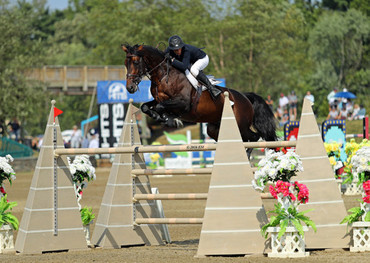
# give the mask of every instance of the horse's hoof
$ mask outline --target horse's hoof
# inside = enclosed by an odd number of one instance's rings
[[[175,122],[176,128],[183,128],[184,127],[183,123],[180,119],[176,118],[172,120]]]
[[[154,113],[153,115],[152,113],[152,118],[156,121],[162,121],[163,120],[159,114]]]

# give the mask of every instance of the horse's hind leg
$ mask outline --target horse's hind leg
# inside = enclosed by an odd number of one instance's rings
[[[210,137],[216,141],[218,140],[218,136],[220,127],[220,123],[208,123],[207,128],[207,133]]]
[[[241,134],[243,142],[255,142],[259,140],[260,136],[260,135],[254,132],[250,129],[246,130],[248,131],[242,132],[242,134]],[[251,154],[254,148],[247,148],[246,153],[247,151],[248,158],[250,161]]]

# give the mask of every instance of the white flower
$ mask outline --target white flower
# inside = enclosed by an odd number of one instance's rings
[[[6,157],[0,157],[0,183],[2,183],[2,181],[6,179],[11,180],[16,180],[15,173],[12,167],[9,163],[10,162],[14,161],[14,160],[11,155],[7,154]]]
[[[70,165],[70,171],[74,179],[76,179],[75,174],[78,172],[80,172],[84,174],[84,177],[88,177],[88,179],[93,180],[95,180],[96,179],[95,170],[90,161],[88,155],[78,155],[80,156],[76,156],[74,160]]]
[[[7,153],[6,158],[9,162],[13,162],[14,161],[13,157],[9,154],[8,155]]]
[[[272,178],[272,179],[276,179],[275,178],[278,172],[278,170],[274,168],[272,168],[267,171],[268,172],[268,176]]]
[[[264,190],[264,187],[257,184],[255,180],[252,180],[252,185],[255,190],[262,191]]]
[[[291,176],[295,174],[296,172],[303,171],[302,163],[299,156],[290,148],[285,155],[283,152],[276,152],[270,149],[265,149],[265,157],[260,160],[258,164],[258,169],[254,175],[254,179],[252,182],[253,187],[257,190],[263,190],[265,186],[266,182],[270,181],[275,182],[279,180],[289,180]]]
[[[370,164],[369,166],[370,160],[370,148],[369,146],[365,146],[361,148],[353,155],[353,156],[351,160],[352,167],[352,171],[355,176],[364,172],[370,172]]]
[[[70,165],[70,171],[73,176],[77,171],[76,167],[74,165]]]

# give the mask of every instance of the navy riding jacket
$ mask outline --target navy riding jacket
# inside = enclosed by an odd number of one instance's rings
[[[170,53],[171,57],[175,58],[173,62],[172,61],[172,66],[173,66],[183,72],[187,69],[191,70],[190,69],[190,68],[196,61],[205,57],[206,53],[202,50],[201,49],[194,46],[188,44],[184,44],[184,47],[182,48],[182,52],[180,56],[177,56],[174,51],[168,48],[166,49],[165,53]]]

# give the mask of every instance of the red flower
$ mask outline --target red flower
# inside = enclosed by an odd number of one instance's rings
[[[366,195],[366,196],[362,198],[365,203],[370,203],[370,195]]]
[[[277,199],[277,192],[274,186],[270,185],[269,188],[269,190],[272,196],[276,199]]]
[[[0,187],[0,192],[5,195],[6,193],[4,188],[2,187]]]
[[[302,184],[300,184],[296,181],[294,184],[296,191],[297,189],[298,195],[298,197],[297,195],[299,201],[304,204],[308,202],[309,196],[309,191],[306,185]]]
[[[291,193],[289,193],[289,195],[292,201],[295,201],[296,199],[295,195]]]
[[[363,183],[363,189],[366,191],[370,191],[370,180],[369,180]]]
[[[277,152],[280,151],[284,153],[285,155],[287,152],[286,148],[282,147],[277,147],[275,151]]]

